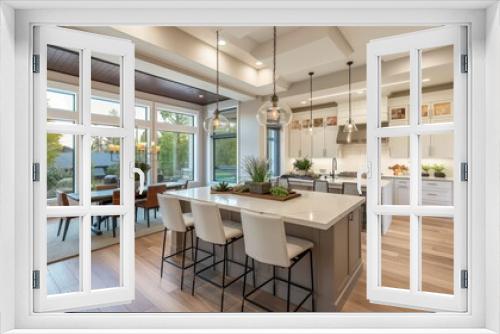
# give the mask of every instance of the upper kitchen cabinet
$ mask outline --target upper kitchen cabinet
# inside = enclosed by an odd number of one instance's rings
[[[304,157],[315,158],[331,158],[337,156],[337,146],[336,142],[337,132],[337,116],[336,108],[327,108],[313,111],[312,130],[310,127],[310,112],[304,112],[294,113],[293,119],[289,127],[289,132],[288,153],[290,158],[300,158]]]
[[[360,124],[365,124],[367,120],[367,113],[366,100],[364,96],[362,100],[356,100],[352,101],[352,118],[355,123]],[[339,125],[344,125],[348,121],[349,109],[348,102],[343,102],[338,104],[338,119]],[[387,97],[382,97],[381,106],[382,110],[387,110]],[[384,122],[388,121],[388,116],[386,111],[381,114],[381,121]],[[353,99],[355,98],[353,93]]]
[[[422,95],[422,99],[419,122],[422,124],[453,122],[452,90],[450,89],[442,90],[425,93]],[[421,150],[422,158],[452,158],[450,147],[452,147],[453,137],[452,133],[445,133],[426,136],[422,138]],[[388,99],[388,106],[389,126],[400,126],[409,124],[409,112],[408,108],[409,98],[407,95]],[[408,138],[390,138],[389,143],[389,153],[392,158],[408,158],[409,154],[409,143]]]

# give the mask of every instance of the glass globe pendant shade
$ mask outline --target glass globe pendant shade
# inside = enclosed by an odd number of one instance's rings
[[[292,112],[290,108],[287,104],[280,102],[277,96],[273,95],[272,99],[264,103],[259,109],[256,116],[259,124],[263,126],[274,125],[286,126],[291,122],[292,116]]]
[[[219,132],[224,132],[229,130],[230,124],[228,119],[223,115],[219,112],[215,112],[214,115],[209,117],[204,120],[203,125],[204,128],[206,132],[212,133],[216,131]]]
[[[344,133],[351,133],[356,132],[358,131],[357,127],[355,123],[351,121],[348,121],[344,127],[343,130]]]

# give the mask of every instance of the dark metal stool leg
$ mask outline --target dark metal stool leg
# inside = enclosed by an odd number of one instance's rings
[[[222,262],[223,266],[222,275],[222,284],[221,301],[220,312],[223,312],[224,302],[225,283],[225,279],[226,275],[225,276],[226,271],[227,249],[227,242],[224,246],[223,260]]]
[[[243,288],[242,299],[241,312],[245,311],[244,310],[244,306],[246,287],[246,282],[248,263],[248,255],[246,255],[245,258],[245,264],[243,282]],[[255,283],[254,284],[255,286]]]
[[[315,303],[314,292],[315,294],[314,287],[314,276],[313,263],[312,250],[309,250],[310,260],[310,267],[311,285],[311,295],[312,311],[315,312]]]
[[[215,244],[212,244],[212,250],[213,256],[212,261],[213,259],[213,265],[215,265],[216,259],[215,254],[216,254],[215,251]],[[215,270],[215,266],[213,268],[214,272]]]
[[[63,222],[63,218],[60,218],[59,223],[57,234],[57,236],[59,236],[62,228]]]
[[[252,276],[253,282],[253,287],[257,286],[256,285],[256,278],[255,265],[255,261],[252,257],[252,272],[253,278]]]
[[[194,260],[194,251],[195,253],[194,248],[195,250],[194,245],[194,229],[191,229],[191,260]]]
[[[166,237],[167,233],[167,229],[165,228],[164,227],[164,232],[162,248],[161,268],[161,270],[160,275],[162,279],[163,273],[164,263],[165,251]]]
[[[197,237],[196,236],[195,254],[193,268],[193,273],[192,290],[192,295],[194,296],[195,285],[196,271],[196,266],[198,251],[199,238]]]
[[[273,296],[276,296],[276,266],[273,266]]]
[[[290,303],[291,285],[291,267],[288,267],[288,272],[287,289],[287,312],[289,312],[290,308]]]
[[[181,270],[181,292],[183,289],[184,275],[185,265],[185,261],[186,243],[187,231],[185,232],[183,232],[182,253]]]

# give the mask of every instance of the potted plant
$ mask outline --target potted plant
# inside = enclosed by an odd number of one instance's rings
[[[269,176],[270,174],[267,160],[254,157],[247,157],[244,161],[244,169],[251,179],[252,180],[245,183],[248,186],[250,193],[265,194],[269,193],[271,187],[271,183],[269,181]]]
[[[437,177],[443,178],[446,177],[446,174],[444,173],[445,167],[443,164],[434,164],[432,167],[432,168],[434,171],[434,176]]]
[[[311,168],[313,164],[312,161],[307,158],[302,158],[304,159],[298,159],[294,161],[293,166],[299,175],[306,175],[307,173]]]
[[[430,171],[432,168],[432,166],[427,164],[422,164],[422,166],[421,167],[423,172],[420,174],[424,177],[429,177],[430,175]]]
[[[217,192],[229,192],[233,189],[229,186],[229,183],[225,181],[223,181],[219,183],[214,187],[213,186],[213,190]]]

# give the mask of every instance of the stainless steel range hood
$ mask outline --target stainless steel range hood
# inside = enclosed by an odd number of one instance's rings
[[[357,127],[358,131],[351,133],[351,141],[349,142],[347,141],[348,133],[343,132],[344,128],[344,125],[341,125],[338,127],[337,140],[336,139],[337,144],[362,144],[366,143],[367,133],[367,128],[366,124],[357,124]],[[387,126],[389,122],[382,122],[382,126]]]

